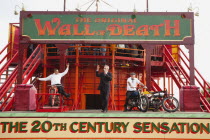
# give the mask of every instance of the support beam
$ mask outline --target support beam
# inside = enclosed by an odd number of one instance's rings
[[[41,46],[43,50],[43,72],[42,77],[47,77],[47,48],[46,44],[42,44],[42,46]],[[46,92],[47,86],[45,81],[44,81],[39,81],[42,82],[41,94],[42,93],[48,93]],[[44,104],[46,96],[47,95],[43,95],[41,99],[41,102]]]
[[[173,84],[174,84],[172,77],[171,79],[171,93],[173,97],[174,95],[174,88]]]
[[[76,66],[75,75],[75,91],[74,104],[75,108],[73,109],[77,109],[78,101],[78,84],[79,80],[78,82],[79,78],[79,48],[77,47],[75,48],[76,52],[76,59],[75,68]]]
[[[47,48],[46,44],[44,44],[42,45],[43,49],[43,55],[44,53],[43,62],[43,67],[44,65],[43,70],[43,77],[47,77],[47,66],[46,68],[47,64]],[[42,87],[42,93],[46,93],[46,82],[43,82],[43,87],[42,85],[43,89]],[[43,99],[42,98],[44,104],[45,95]]]
[[[146,85],[149,91],[150,89],[151,91],[151,57],[152,51],[155,47],[155,45],[149,44],[142,44],[142,46],[146,51],[146,68],[145,66],[146,72]]]
[[[66,0],[64,0],[64,11],[66,11]]]
[[[145,70],[146,66],[146,52],[144,50],[143,54],[144,52],[143,56],[144,60],[143,58],[143,68],[144,66],[142,77],[142,81],[145,86],[146,84],[146,68]]]
[[[169,94],[170,92],[171,94],[171,85],[170,87],[171,82],[171,78],[169,76],[168,79],[168,89],[167,89]]]
[[[194,63],[194,45],[185,45],[186,47],[189,51],[189,55],[190,65],[189,63],[190,67],[190,75],[189,73],[190,77],[190,85],[195,85],[195,75],[194,70],[195,72]]]
[[[112,83],[111,87],[112,85],[111,95],[112,101],[111,106],[112,104],[112,109],[116,110],[114,109],[116,109],[115,106],[115,92],[114,88],[115,80],[114,81],[115,77],[115,49],[112,49],[112,80],[111,85]]]
[[[163,83],[163,90],[165,90],[166,86],[166,72],[164,72]]]
[[[26,47],[27,49],[28,44],[19,44],[19,49],[18,64],[18,69],[17,80],[17,84],[22,84],[23,80],[23,68],[24,54]]]
[[[149,12],[149,2],[150,1],[146,0],[146,11]]]
[[[66,53],[69,46],[68,44],[56,44],[56,46],[59,50],[60,60],[59,67],[60,65],[59,70],[61,72],[65,71],[66,67],[66,54],[68,53]],[[64,80],[66,79],[62,78],[61,81],[61,82],[65,87],[64,82],[65,84]]]
[[[60,66],[59,70],[62,72],[66,69],[66,52],[68,48],[69,45],[67,44],[56,44],[56,46],[59,50],[60,60],[60,64],[59,62]]]

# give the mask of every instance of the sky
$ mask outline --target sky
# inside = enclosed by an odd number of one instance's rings
[[[210,53],[210,45],[208,44],[210,29],[210,20],[209,15],[210,11],[209,4],[209,0],[149,0],[149,12],[187,12],[188,7],[192,6],[194,12],[199,11],[199,17],[195,16],[195,66],[198,70],[209,83],[210,81],[210,62],[208,62]],[[18,12],[19,12],[24,4],[25,11],[63,11],[63,7],[64,0],[0,0],[0,51],[8,42],[8,33],[9,23],[19,23],[19,15],[14,15],[15,6]],[[99,5],[99,11],[110,11],[129,12],[133,11],[135,6],[136,11],[141,12],[146,12],[146,0],[102,0],[110,5],[104,3],[100,0]],[[85,4],[88,2],[93,0],[66,0],[66,11],[75,11],[75,8],[80,8],[82,12],[86,10],[91,3]],[[94,3],[87,11],[94,11],[97,9]]]

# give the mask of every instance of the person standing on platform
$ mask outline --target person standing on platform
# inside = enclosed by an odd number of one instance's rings
[[[98,65],[97,64],[96,75],[98,77],[100,77],[100,83],[98,87],[98,90],[100,90],[101,99],[102,103],[102,112],[107,112],[108,110],[108,102],[110,90],[110,82],[112,79],[112,75],[109,71],[109,66],[107,65],[104,66],[104,68],[103,72],[99,73],[100,66]]]
[[[63,72],[61,73],[60,74],[58,69],[54,69],[54,73],[45,78],[38,78],[37,76],[37,80],[44,81],[51,81],[51,85],[55,85],[57,87],[58,91],[58,93],[61,93],[59,94],[66,96],[64,97],[69,98],[70,96],[70,94],[68,94],[65,92],[63,87],[61,83],[61,78],[68,73],[69,68],[69,64],[65,65],[67,66],[66,70]]]
[[[140,82],[141,78],[142,78],[142,74],[138,75],[140,76],[140,80],[136,78],[136,75],[133,71],[132,73],[131,71],[130,76],[127,80],[127,85],[126,100],[124,106],[124,112],[128,111],[127,110],[128,101],[130,96],[133,95],[137,96],[139,94],[137,90],[138,85],[142,86],[143,88],[147,88],[144,84]]]

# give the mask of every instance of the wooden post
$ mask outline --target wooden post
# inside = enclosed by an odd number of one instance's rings
[[[46,44],[43,44],[42,46],[44,58],[43,56],[43,73],[42,77],[47,77],[47,65],[46,67],[47,63],[47,49]],[[49,93],[47,92],[46,92],[47,86],[46,87],[46,82],[44,81],[45,82],[41,81],[43,83],[42,88],[42,92],[40,92],[45,94],[45,93]],[[46,95],[43,95],[42,98],[42,103],[46,102],[45,101]]]
[[[118,70],[117,72],[117,76],[118,90],[117,92],[118,96],[118,110],[120,110],[120,84],[121,86],[120,77],[120,70]]]
[[[13,26],[14,25],[10,23],[9,26],[10,30],[9,28],[10,32],[9,37],[10,35],[9,39],[11,40],[9,40],[10,44],[8,47],[8,48],[11,52],[9,58],[10,60],[13,56],[14,50],[14,42],[12,38],[12,34],[14,29]]]
[[[190,85],[195,85],[195,75],[194,70],[195,72],[194,63],[194,45],[185,45],[188,50],[189,48],[189,55],[190,65],[189,63],[190,67]]]
[[[111,102],[112,106],[112,107],[115,111],[116,108],[115,107],[115,97],[114,99],[115,95],[115,91],[114,86],[115,82],[114,78],[115,80],[115,49],[113,46],[112,53],[112,86],[111,84],[112,88],[112,92],[111,90],[112,98],[111,96],[112,100],[112,104]]]
[[[143,58],[143,68],[144,66],[142,77],[143,84],[146,85],[146,48],[143,53],[144,53],[143,56],[144,60]]]
[[[168,77],[168,93],[171,93],[171,88],[170,90],[171,85],[170,87],[171,79],[172,78]]]
[[[77,47],[75,48],[76,52],[76,60],[75,67],[76,65],[75,76],[75,91],[74,104],[75,108],[73,109],[77,109],[78,101],[78,85],[79,71],[79,48]]]
[[[18,69],[17,80],[17,84],[22,84],[23,80],[23,68],[24,54],[26,47],[27,49],[28,44],[19,44],[19,49],[18,64]]]
[[[151,90],[151,55],[152,51],[155,46],[156,45],[146,44],[142,44],[142,46],[145,50],[146,48],[146,69],[145,67],[146,71],[146,85],[148,90]]]
[[[166,87],[166,72],[164,72],[163,83],[163,91]]]
[[[56,44],[56,45],[59,50],[60,59],[60,63],[58,64],[60,64],[59,71],[62,72],[66,69],[66,50],[67,50],[69,45],[67,44]],[[63,84],[64,84],[64,80],[62,77],[61,82]]]
[[[47,75],[47,66],[46,68],[47,62],[47,58],[46,60],[47,56],[47,49],[46,44],[44,44],[42,45],[43,49],[43,55],[44,53],[43,62],[43,67],[44,65],[43,70],[43,77],[46,77]],[[43,84],[42,93],[46,93],[46,82],[43,82]],[[44,98],[43,99],[44,101]]]
[[[171,91],[172,97],[174,95],[174,91],[173,84],[173,79],[171,77]]]
[[[66,11],[66,0],[64,0],[64,11]]]

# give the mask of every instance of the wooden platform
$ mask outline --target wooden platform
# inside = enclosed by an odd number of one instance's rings
[[[159,117],[163,117],[172,118],[177,117],[198,118],[210,118],[210,113],[202,112],[181,112],[179,111],[172,113],[167,112],[163,111],[156,112],[150,111],[145,112],[135,111],[129,111],[125,112],[121,111],[112,111],[112,110],[105,113],[102,113],[101,110],[73,110],[75,111],[59,112],[53,113],[49,112],[45,112],[27,111],[10,111],[2,112],[0,113],[0,117],[38,117],[46,117],[46,115],[49,117],[53,116],[56,117],[98,117],[140,117],[155,117],[153,118]]]

